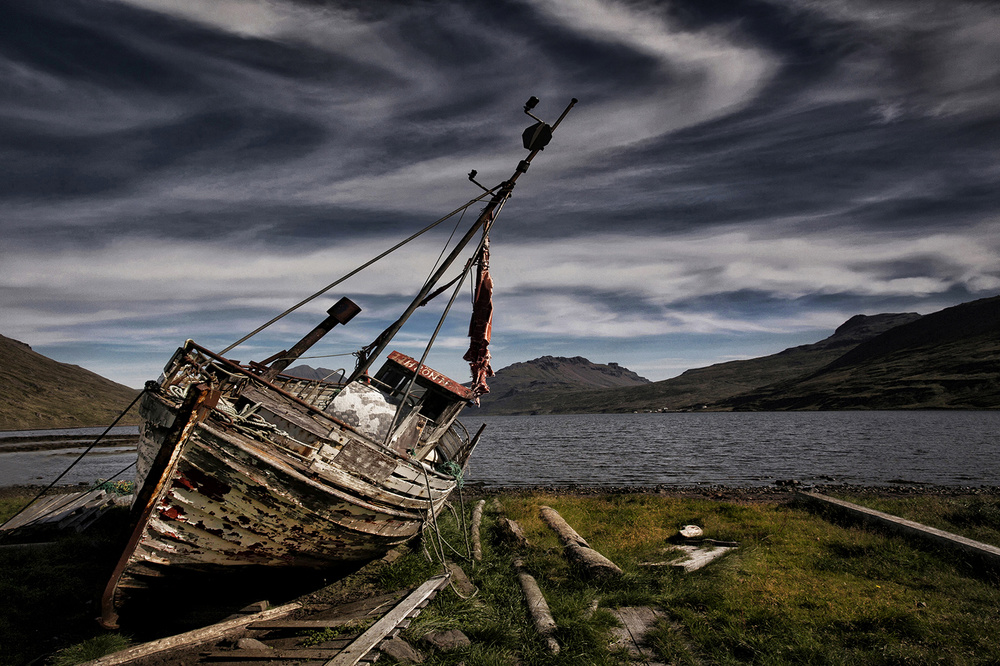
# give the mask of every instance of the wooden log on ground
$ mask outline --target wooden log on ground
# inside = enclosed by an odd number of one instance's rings
[[[1000,548],[889,514],[817,493],[798,491],[797,496],[816,505],[834,509],[866,524],[876,526],[887,531],[952,549],[972,557],[993,568],[1000,569]]]
[[[219,639],[234,631],[241,630],[250,624],[280,618],[302,607],[300,603],[291,603],[286,605],[242,617],[236,618],[206,627],[142,644],[87,662],[82,666],[118,666],[170,650],[189,647]]]
[[[606,557],[591,547],[561,516],[557,511],[546,505],[540,508],[542,518],[556,533],[563,544],[568,557],[592,577],[601,577],[618,576],[623,573],[621,569]]]
[[[518,579],[525,597],[532,620],[533,625],[552,654],[558,654],[560,650],[559,644],[552,635],[557,627],[547,603],[535,579],[529,574],[521,570],[521,563],[519,559],[515,564],[518,569]]]
[[[471,525],[472,539],[473,559],[476,561],[482,561],[482,547],[480,533],[480,528],[485,500],[479,500],[476,505],[473,511]]]

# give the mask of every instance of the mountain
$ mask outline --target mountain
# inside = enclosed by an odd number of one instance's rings
[[[537,405],[539,401],[546,402],[547,396],[553,396],[557,399],[567,393],[574,393],[589,389],[612,389],[650,384],[649,380],[615,363],[605,364],[595,364],[582,357],[567,358],[563,357],[544,356],[533,360],[513,364],[500,370],[489,380],[490,392],[481,398],[481,409],[476,413],[485,414],[529,413],[551,413],[538,411]]]
[[[855,346],[821,368],[798,377],[766,386],[720,401],[717,407],[736,410],[875,409],[993,409],[1000,408],[1000,296],[955,306],[890,329]]]
[[[788,349],[776,354],[759,358],[728,362],[686,371],[678,377],[662,381],[622,387],[612,390],[599,390],[579,384],[572,386],[559,386],[557,382],[532,389],[532,385],[521,372],[508,374],[508,370],[526,364],[515,364],[497,372],[497,377],[490,381],[491,392],[481,399],[483,414],[536,414],[653,411],[700,408],[748,391],[815,371],[835,360],[859,344],[895,327],[919,320],[921,315],[914,313],[857,315],[843,324],[829,337],[819,342]]]
[[[29,345],[0,335],[0,430],[14,430],[96,426],[108,426],[134,398],[139,391],[111,381],[78,366],[54,361],[32,350]],[[119,423],[123,424],[137,424],[138,420],[133,412]]]

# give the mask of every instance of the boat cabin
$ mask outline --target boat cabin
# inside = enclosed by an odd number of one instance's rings
[[[400,352],[392,351],[377,374],[368,381],[356,381],[344,387],[326,410],[359,432],[401,454],[432,462],[451,459],[462,445],[454,435],[449,436],[449,430],[464,407],[475,399],[471,390],[437,371]],[[414,385],[406,395],[412,378]]]

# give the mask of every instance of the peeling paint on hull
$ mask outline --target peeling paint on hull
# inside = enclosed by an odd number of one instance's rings
[[[230,386],[208,388],[213,375],[203,369],[211,362],[221,366],[224,362],[190,342],[156,391],[148,389],[140,403],[141,426],[136,486],[142,488],[132,512],[137,526],[104,596],[104,624],[115,626],[115,608],[130,589],[143,588],[177,568],[194,571],[237,570],[242,567],[321,568],[374,559],[419,534],[431,511],[438,513],[457,484],[454,477],[437,471],[432,464],[375,441],[331,415],[304,403],[246,371]],[[445,458],[463,465],[471,449],[467,440],[452,432],[431,442]],[[186,377],[185,383],[171,383],[171,377]],[[188,366],[202,368],[197,376]],[[192,398],[199,391],[210,397]]]

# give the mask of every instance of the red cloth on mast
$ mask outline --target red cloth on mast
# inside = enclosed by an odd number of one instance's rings
[[[463,358],[470,363],[473,382],[471,388],[475,396],[475,404],[479,403],[478,397],[490,391],[485,379],[495,374],[490,364],[489,346],[491,335],[493,307],[492,299],[493,283],[489,270],[489,241],[487,236],[480,254],[472,316],[470,323],[469,336],[471,340],[469,349]]]

